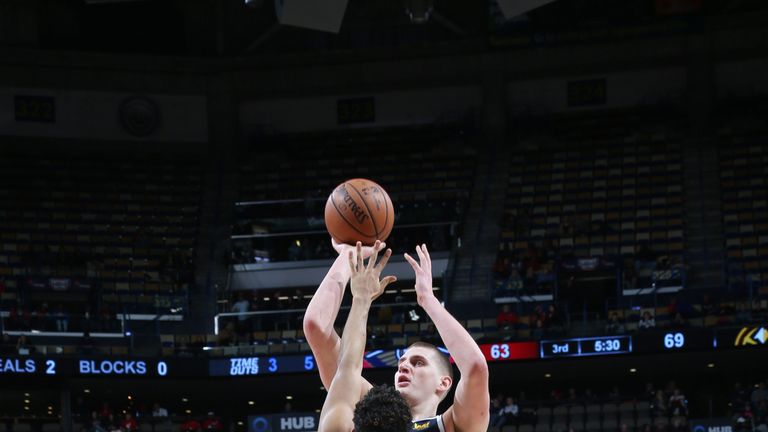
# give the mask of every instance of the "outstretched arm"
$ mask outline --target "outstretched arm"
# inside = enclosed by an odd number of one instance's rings
[[[396,279],[391,275],[379,281],[379,275],[391,254],[391,250],[387,250],[380,263],[374,266],[379,248],[378,241],[367,265],[363,264],[360,242],[357,246],[357,259],[349,251],[348,258],[352,275],[351,288],[353,296],[352,306],[346,322],[341,340],[339,364],[329,388],[329,392],[321,411],[319,432],[350,432],[353,428],[353,416],[355,404],[360,400],[360,384],[366,340],[366,325],[371,302],[382,293],[387,285]]]
[[[480,349],[469,333],[464,328],[442,305],[433,293],[431,260],[425,245],[415,247],[419,258],[419,263],[407,254],[404,254],[406,259],[415,271],[417,300],[420,305],[430,317],[457,366],[462,376],[456,387],[453,405],[444,413],[444,421],[452,422],[455,430],[462,432],[483,432],[487,430],[489,419],[488,405],[490,404],[487,363]]]
[[[303,326],[305,336],[315,358],[322,383],[328,389],[335,374],[340,353],[340,339],[334,327],[346,285],[350,278],[351,273],[348,261],[348,253],[358,253],[355,247],[332,240],[333,247],[339,254],[312,298],[304,315]],[[373,251],[373,247],[361,247],[363,258],[370,257]],[[386,244],[382,243],[380,247],[384,248]]]

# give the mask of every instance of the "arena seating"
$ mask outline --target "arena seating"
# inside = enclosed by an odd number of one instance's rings
[[[388,128],[379,130],[354,131],[269,137],[258,143],[239,170],[239,202],[234,234],[309,232],[318,232],[314,239],[306,234],[270,239],[270,243],[235,241],[236,262],[246,263],[254,261],[250,249],[265,249],[264,257],[271,261],[293,259],[285,252],[293,241],[301,238],[303,253],[297,253],[301,259],[324,258],[332,256],[324,230],[322,218],[326,198],[333,188],[346,179],[360,177],[373,179],[387,190],[395,206],[396,222],[391,244],[437,239],[438,250],[446,250],[451,244],[445,236],[449,226],[428,227],[439,222],[447,223],[460,221],[473,184],[476,147],[470,130],[455,124],[444,125]],[[407,225],[420,225],[415,232]],[[369,150],[361,157],[360,148]]]
[[[680,136],[663,128],[640,132],[610,117],[601,118],[567,122],[566,137],[553,132],[551,136],[524,138],[522,151],[514,152],[510,165],[505,208],[505,214],[499,248],[500,253],[522,257],[530,246],[552,248],[560,261],[603,257],[625,267],[635,267],[636,256],[647,249],[657,256],[666,256],[669,263],[676,267],[683,262],[684,249],[683,228],[683,175]]]
[[[51,310],[59,303],[67,305],[70,313],[82,315],[90,305],[92,318],[98,312],[97,305],[109,311],[141,312],[174,303],[176,294],[186,290],[192,278],[192,262],[196,242],[201,182],[199,162],[184,156],[100,156],[94,153],[56,152],[37,154],[21,154],[8,151],[0,159],[0,272],[5,288],[4,301],[23,300],[23,308],[34,309],[46,301]]]
[[[757,133],[728,128],[721,130],[719,150],[722,208],[728,276],[732,290],[764,297],[768,296],[768,226],[768,187],[766,180],[768,157],[766,146],[768,135],[765,131]]]

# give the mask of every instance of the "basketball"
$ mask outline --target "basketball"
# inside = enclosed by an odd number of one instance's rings
[[[358,241],[368,246],[373,245],[376,240],[384,241],[391,233],[394,222],[394,211],[391,199],[385,190],[379,185],[371,180],[358,178],[345,181],[336,187],[330,195],[326,203],[324,216],[327,230],[337,242],[353,245]]]

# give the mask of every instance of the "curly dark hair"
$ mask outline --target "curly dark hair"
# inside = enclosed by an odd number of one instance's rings
[[[355,405],[353,421],[355,432],[408,432],[411,427],[411,414],[409,406],[401,394],[393,387],[384,385],[374,387]]]

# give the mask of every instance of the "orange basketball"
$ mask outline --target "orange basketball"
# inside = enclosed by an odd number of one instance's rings
[[[327,201],[325,208],[325,223],[328,231],[337,242],[354,245],[357,241],[361,241],[364,245],[373,245],[376,240],[384,241],[391,233],[394,222],[394,209],[390,198],[386,191],[378,184],[370,180],[357,178],[345,181],[334,189]]]

